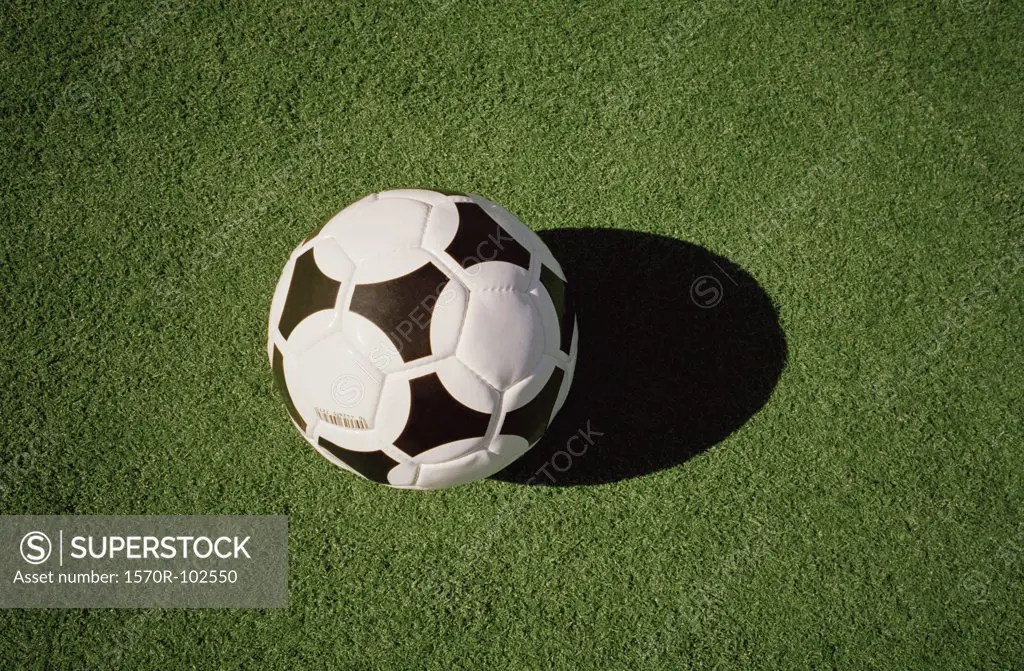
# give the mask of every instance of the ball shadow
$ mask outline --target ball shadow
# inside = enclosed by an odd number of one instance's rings
[[[592,485],[628,479],[675,466],[717,444],[739,428],[767,402],[787,361],[787,346],[773,303],[758,283],[739,266],[696,245],[661,236],[610,229],[560,229],[540,233],[562,264],[574,294],[580,335],[577,369],[567,402],[540,442],[521,458],[492,478],[508,482],[536,485]]]

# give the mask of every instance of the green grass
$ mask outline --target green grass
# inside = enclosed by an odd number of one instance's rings
[[[289,514],[291,606],[277,611],[4,611],[0,616],[0,667],[11,668],[300,667],[395,668],[1012,668],[1024,661],[1024,479],[1022,411],[1024,251],[1024,6],[1007,1],[736,3],[714,0],[666,9],[658,2],[222,3],[136,1],[9,6],[3,16],[0,272],[1,512],[9,514]],[[677,237],[729,258],[755,277],[777,306],[789,349],[788,365],[765,407],[727,440],[680,466],[626,481],[590,487],[534,488],[492,480],[429,495],[388,490],[339,472],[302,442],[274,391],[263,345],[269,298],[286,255],[305,234],[344,205],[373,190],[420,185],[472,191],[501,202],[535,228],[612,227]]]

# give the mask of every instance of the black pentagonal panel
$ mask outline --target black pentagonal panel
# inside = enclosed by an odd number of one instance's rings
[[[411,398],[410,409],[406,424],[401,434],[395,441],[394,445],[410,456],[416,456],[430,449],[453,441],[485,436],[491,415],[476,411],[464,405],[452,396],[435,373],[409,380]]]
[[[566,283],[546,266],[542,265],[540,276],[540,281],[547,291],[554,305],[559,322],[560,330],[560,342],[559,349],[567,354],[570,352],[575,320],[575,309]]]
[[[368,319],[384,332],[400,354],[403,361],[408,362],[431,354],[430,339],[430,322],[437,299],[450,279],[431,263],[427,263],[408,274],[385,282],[357,285],[353,291],[350,310]]]
[[[335,457],[369,480],[379,483],[388,484],[387,475],[390,470],[399,463],[383,452],[379,451],[365,452],[349,450],[338,445],[320,436],[318,440],[319,445],[330,452]]]
[[[287,339],[298,324],[304,319],[315,312],[333,308],[340,288],[340,282],[325,275],[320,271],[315,262],[313,248],[310,248],[297,258],[282,313],[278,325],[279,332]]]
[[[517,435],[526,439],[531,445],[538,441],[546,430],[551,417],[564,376],[564,372],[561,368],[555,367],[545,385],[537,395],[525,405],[506,414],[499,433],[509,435]]]
[[[286,383],[283,366],[283,358],[282,354],[275,345],[273,352],[272,369],[276,387],[282,396],[289,414],[293,420],[300,428],[304,432],[307,426],[305,421],[299,413],[292,399]]]
[[[505,261],[529,270],[530,252],[520,244],[478,205],[471,202],[460,202],[456,204],[459,215],[458,229],[454,238],[445,250],[458,264],[467,269],[474,265],[488,261]]]

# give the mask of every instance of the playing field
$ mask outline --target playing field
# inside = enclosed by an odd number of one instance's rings
[[[737,3],[709,0],[666,8],[662,2],[229,2],[124,2],[36,3],[3,10],[0,272],[0,512],[7,514],[288,514],[290,605],[278,610],[49,610],[0,612],[0,668],[565,668],[1017,668],[1024,659],[1024,58],[1024,4],[1005,1]],[[388,490],[336,469],[302,441],[274,390],[264,342],[270,297],[288,253],[312,228],[366,193],[405,185],[473,192],[502,203],[543,235],[565,266],[579,303],[580,369],[570,404],[532,460],[498,477],[451,490],[426,493]]]

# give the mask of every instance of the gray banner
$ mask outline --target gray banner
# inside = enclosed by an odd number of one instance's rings
[[[288,606],[288,516],[0,516],[0,608],[157,607],[201,608],[268,608]]]

